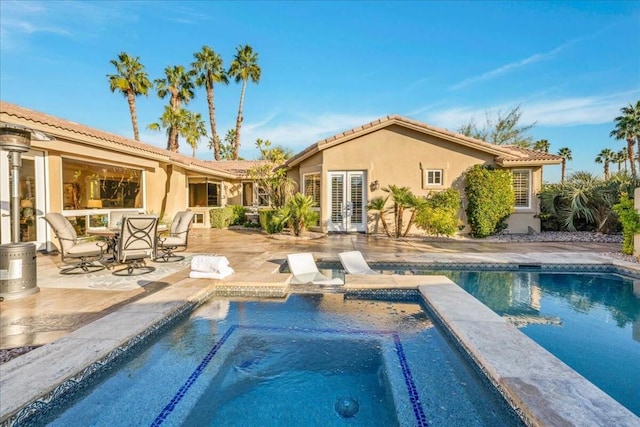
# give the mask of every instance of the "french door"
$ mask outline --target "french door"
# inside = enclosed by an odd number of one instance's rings
[[[329,185],[329,212],[328,231],[333,232],[362,232],[366,231],[366,214],[365,173],[362,171],[337,171],[328,173]]]

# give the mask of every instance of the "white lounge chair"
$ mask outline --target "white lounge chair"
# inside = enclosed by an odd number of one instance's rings
[[[293,276],[291,283],[294,284],[305,284],[328,285],[343,285],[344,283],[342,279],[338,278],[330,278],[320,273],[318,269],[312,254],[310,253],[300,253],[296,254],[289,254],[287,257],[289,268]]]
[[[371,269],[360,251],[349,251],[347,252],[343,252],[338,255],[341,263],[346,273],[350,274],[367,275],[374,275],[379,273]]]

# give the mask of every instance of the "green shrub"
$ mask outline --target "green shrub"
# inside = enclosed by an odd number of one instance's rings
[[[247,219],[246,214],[247,210],[245,207],[238,205],[228,205],[232,209],[232,213],[230,221],[230,225],[242,225],[246,223]]]
[[[274,216],[277,211],[276,209],[265,208],[265,209],[258,209],[259,221],[260,225],[264,231],[270,234],[279,233],[282,229],[282,225],[276,223],[273,219]]]
[[[224,207],[218,207],[210,209],[210,223],[212,228],[218,228],[220,229],[228,227],[230,225],[233,213],[233,209],[229,206]]]
[[[466,212],[471,230],[471,235],[475,237],[486,237],[494,234],[506,228],[506,220],[514,210],[515,198],[511,177],[511,173],[507,170],[496,169],[479,165],[475,165],[467,171],[464,178],[465,186],[465,191],[468,201]]]
[[[633,255],[634,251],[634,237],[636,233],[640,232],[640,216],[634,206],[634,200],[629,198],[627,194],[623,193],[621,196],[619,203],[614,205],[613,209],[622,225],[623,231],[623,240],[622,253],[629,255]]]
[[[278,209],[272,219],[281,226],[287,225],[292,235],[297,236],[303,235],[308,227],[317,224],[318,218],[318,213],[312,209],[315,205],[313,198],[297,192],[287,203],[286,205]]]
[[[461,222],[458,216],[458,211],[460,204],[460,194],[453,187],[441,192],[434,192],[430,194],[425,203],[418,207],[415,222],[418,227],[424,230],[429,234],[442,235],[450,236],[456,233],[459,229]]]

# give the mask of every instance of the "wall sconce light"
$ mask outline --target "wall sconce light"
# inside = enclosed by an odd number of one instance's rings
[[[378,190],[380,187],[378,180],[377,180],[370,182],[370,189],[372,192]]]

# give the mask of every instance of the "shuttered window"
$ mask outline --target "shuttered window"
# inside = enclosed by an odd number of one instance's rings
[[[531,181],[530,177],[531,175],[529,170],[512,170],[512,177],[513,187],[515,195],[515,208],[530,208],[530,187]]]

